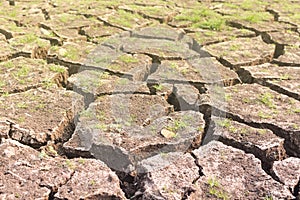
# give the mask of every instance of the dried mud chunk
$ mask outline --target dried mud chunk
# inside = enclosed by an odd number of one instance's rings
[[[186,60],[162,61],[157,70],[152,74],[148,78],[148,82],[156,82],[187,83],[194,84],[215,83],[223,83],[226,85],[232,85],[237,82],[239,82],[238,75],[231,70],[221,65],[215,58],[210,57],[208,58],[195,58]]]
[[[261,37],[257,37],[253,38],[237,38],[231,41],[224,42],[207,46],[205,48],[209,53],[219,58],[222,58],[232,66],[250,65],[259,64],[266,62],[270,62],[272,60],[275,48],[275,46],[271,44],[264,43]]]
[[[151,23],[152,22],[148,20],[139,15],[140,14],[128,12],[124,10],[118,9],[119,10],[115,10],[106,15],[99,17],[101,20],[102,21],[103,21],[116,27],[126,30],[134,29],[136,28],[145,26]]]
[[[44,144],[49,140],[58,141],[63,141],[70,137],[73,127],[75,115],[82,109],[83,104],[83,100],[81,96],[73,92],[67,91],[54,87],[50,90],[44,89],[34,89],[21,93],[7,95],[1,97],[1,103],[0,108],[1,116],[4,116],[11,120],[13,123],[10,133],[10,137],[23,143],[38,147]]]
[[[299,128],[300,113],[299,112],[300,102],[292,98],[274,91],[266,87],[256,84],[242,84],[224,88],[223,98],[218,98],[214,99],[209,104],[214,107],[238,118],[248,123],[254,123],[270,129],[277,135],[286,139],[285,142],[285,147],[288,152],[287,153],[291,155],[297,155],[299,152],[300,141]],[[226,104],[224,103],[224,99],[226,100]],[[215,95],[213,93],[209,95]]]
[[[212,44],[226,41],[231,40],[233,36],[238,37],[254,37],[255,35],[255,33],[246,29],[238,29],[230,27],[226,27],[226,28],[227,29],[218,31],[201,29],[198,31],[194,33],[188,33],[187,35],[195,39],[199,44],[204,45],[208,45]]]
[[[180,151],[185,151],[194,143],[198,143],[197,139],[202,137],[204,126],[204,122],[202,114],[192,111],[187,111],[170,113],[170,106],[161,96],[132,94],[134,95],[115,95],[100,97],[96,102],[91,104],[87,110],[82,113],[79,119],[80,122],[77,127],[73,136],[64,146],[68,151],[80,151],[84,153],[90,152],[94,157],[103,161],[109,166],[119,171],[130,170],[130,165],[134,165],[138,161],[161,152]],[[167,138],[160,134],[163,129],[167,129],[173,132],[173,137]]]
[[[122,48],[124,52],[131,53],[136,53],[145,54],[145,53],[156,56],[157,57],[166,59],[177,58],[185,59],[197,56],[200,56],[197,52],[190,50],[188,45],[186,43],[178,41],[163,40],[155,39],[133,38],[128,38],[124,43]]]
[[[194,162],[194,160],[192,156],[188,154],[178,153],[162,153],[139,162],[137,168],[139,173],[145,174],[141,180],[139,180],[138,186],[139,190],[143,191],[142,198],[145,199],[170,199],[174,200],[181,199],[189,192],[193,191],[194,189],[193,181],[199,177],[198,168]]]
[[[75,42],[66,42],[60,47],[56,46],[52,46],[49,50],[49,54],[58,56],[58,58],[64,61],[71,62],[75,62],[84,63],[87,57],[96,47],[94,44],[87,42],[82,42],[84,41],[79,42],[73,41]]]
[[[48,64],[43,60],[37,60],[21,57],[13,59],[0,63],[0,73],[1,71],[0,80],[0,93],[13,93],[27,90],[33,88],[42,87],[46,87],[52,84],[57,84],[58,86],[65,85],[68,75],[67,68],[57,65],[52,64]]]
[[[272,32],[268,33],[270,36],[272,41],[274,41],[276,43],[284,45],[287,45],[292,46],[290,45],[299,46],[300,44],[300,40],[299,36],[296,32],[286,31],[281,31],[279,32]]]
[[[254,82],[267,86],[280,93],[285,94],[296,99],[300,100],[300,86],[299,82],[300,78],[300,68],[284,66],[280,66],[273,64],[266,63],[261,65],[249,66],[242,67],[239,69],[239,73],[243,82],[251,83]]]
[[[76,41],[87,41],[87,37],[78,33],[78,29],[76,28],[59,28],[61,29],[57,29],[52,32],[60,38],[64,40],[69,42]]]
[[[197,110],[198,108],[198,102],[200,95],[198,89],[191,85],[181,84],[175,84],[174,87],[174,94],[177,101],[176,103],[178,103],[177,108],[174,109],[177,110],[189,110],[187,109]]]
[[[152,64],[152,59],[148,56],[140,54],[136,54],[132,55],[128,54],[123,54],[119,56],[108,65],[104,68],[114,72],[112,73],[117,73],[122,74],[123,77],[127,77],[135,81],[143,81],[148,74],[150,73],[150,69]]]
[[[149,19],[153,19],[157,20],[161,22],[165,22],[165,23],[171,20],[173,16],[175,16],[177,13],[174,7],[172,8],[169,6],[154,5],[152,6],[134,5],[128,5],[124,6],[120,6],[120,8],[126,10],[126,11],[135,12],[139,14],[145,18]]]
[[[8,40],[9,44],[15,49],[18,51],[23,52],[30,55],[32,52],[37,46],[45,48],[49,48],[50,46],[50,42],[47,40],[39,38],[35,33],[28,33],[24,35],[17,36]]]
[[[7,139],[9,137],[10,125],[11,125],[9,120],[3,117],[1,117],[0,120],[0,145],[2,141],[2,137],[3,138]]]
[[[215,126],[212,135],[210,139],[215,139],[224,143],[225,144],[241,149],[248,153],[252,153],[253,154],[260,159],[265,163],[271,163],[277,160],[283,160],[286,156],[285,150],[283,146],[285,140],[277,136],[267,129],[260,129],[249,127],[249,126],[226,118],[212,117],[212,121],[214,122]]]
[[[79,73],[72,75],[68,80],[68,88],[72,89],[76,92],[84,96],[85,100],[85,104],[88,105],[95,100],[97,96],[110,94],[123,93],[146,93],[151,94],[145,82],[134,81],[124,78],[120,78],[114,75],[109,75],[107,72],[99,71],[86,70]]]
[[[183,32],[181,31],[175,31],[172,29],[166,26],[160,25],[155,25],[157,26],[142,28],[141,30],[135,31],[132,32],[132,37],[141,38],[156,39],[167,40],[176,41],[180,40],[183,35]]]
[[[279,58],[274,61],[276,61],[280,63],[292,65],[300,65],[300,48],[295,46],[289,47],[288,45],[284,50],[284,54],[279,57]]]
[[[117,33],[120,33],[121,31],[120,29],[110,26],[108,26],[101,22],[100,22],[97,24],[91,25],[87,27],[83,27],[81,30],[82,34],[86,35],[88,37],[93,39],[105,37],[113,35]]]
[[[250,199],[271,198],[280,199],[292,199],[293,197],[287,187],[282,185],[273,179],[262,170],[260,161],[251,154],[246,154],[242,151],[225,145],[217,141],[213,141],[193,151],[198,163],[202,168],[203,175],[196,181],[195,186],[196,192],[194,192],[190,195],[190,199],[205,199],[212,198],[235,199],[241,199],[245,198]]]
[[[67,28],[72,29],[81,27],[88,26],[92,24],[92,22],[83,16],[82,15],[78,15],[66,13],[62,13],[60,14],[56,14],[52,15],[50,20],[47,21],[42,23],[44,27],[49,27],[53,30],[57,30],[61,28]]]
[[[117,177],[105,164],[100,161],[78,158],[80,159],[72,159],[52,158],[42,152],[41,153],[27,146],[21,144],[13,140],[5,140],[0,146],[1,155],[0,178],[0,199],[46,199],[54,192],[56,198],[85,199],[98,197],[102,199],[106,198],[125,199],[124,195],[119,185],[119,181]]]
[[[17,52],[17,50],[15,50],[5,41],[0,41],[1,50],[0,51],[0,61],[4,61],[8,60],[11,56],[12,57],[13,54]]]
[[[299,158],[291,157],[281,161],[276,161],[273,166],[273,169],[275,173],[279,178],[279,180],[283,182],[284,184],[285,185],[289,187],[292,192],[300,197],[299,191],[300,187],[299,183],[300,179],[300,160]],[[297,192],[298,190],[298,194],[296,194]]]
[[[263,84],[265,80],[296,80],[300,79],[300,69],[298,68],[286,66],[279,66],[275,64],[265,63],[265,64],[250,66],[244,66],[240,67],[240,71],[243,77],[242,78],[244,82],[248,82],[250,83],[253,81],[258,83]]]

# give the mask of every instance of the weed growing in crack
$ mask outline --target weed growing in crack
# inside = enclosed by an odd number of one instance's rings
[[[221,186],[221,185],[217,179],[215,178],[209,178],[207,181],[207,183],[209,187],[209,194],[214,196],[218,198],[218,199],[227,200],[229,199],[229,196],[228,195]]]
[[[162,91],[163,87],[161,84],[157,84],[159,85],[154,85],[153,88],[157,91]]]
[[[66,70],[66,68],[61,66],[56,65],[52,65],[50,66],[49,67],[50,71],[61,73],[65,72]]]

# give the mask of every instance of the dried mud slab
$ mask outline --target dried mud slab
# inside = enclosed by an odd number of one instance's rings
[[[83,35],[87,36],[93,42],[97,43],[101,43],[101,40],[105,40],[105,37],[112,36],[112,35],[120,33],[122,30],[115,27],[110,26],[106,25],[102,22],[99,22],[99,23],[85,27],[81,28],[80,33]]]
[[[62,14],[52,15],[50,20],[48,20],[42,24],[44,27],[48,27],[53,30],[58,30],[61,28],[72,29],[82,27],[86,27],[92,24],[92,21],[88,19],[81,15],[78,15],[66,13],[60,13]]]
[[[134,12],[132,14],[131,12],[120,9],[116,10],[111,10],[110,13],[99,17],[98,18],[102,21],[114,27],[120,28],[124,30],[128,30],[133,29],[140,27],[144,27],[147,25],[151,24],[151,21],[147,19],[144,18],[138,14]]]
[[[137,38],[160,39],[165,40],[176,41],[181,40],[184,35],[184,33],[183,31],[170,29],[168,26],[162,25],[158,25],[156,24],[155,26],[147,27],[137,30],[132,31],[131,36]]]
[[[1,153],[0,180],[0,199],[46,199],[50,198],[65,199],[92,199],[96,198],[107,199],[126,199],[119,185],[119,180],[115,173],[110,170],[103,162],[95,160],[85,159],[72,159],[52,158],[29,147],[12,140],[6,140],[0,146]]]
[[[202,136],[204,128],[204,122],[203,115],[198,112],[190,111],[172,112],[172,107],[160,96],[131,94],[127,95],[118,95],[104,96],[97,99],[95,103],[90,104],[89,108],[81,114],[79,120],[80,122],[77,127],[73,136],[64,146],[70,154],[75,153],[83,155],[90,154],[103,161],[109,166],[119,171],[127,170],[138,161],[157,154],[161,152],[180,151],[186,151],[193,143],[198,141]]]
[[[199,56],[199,54],[189,49],[189,45],[185,43],[179,41],[173,42],[175,41],[164,40],[154,39],[132,38],[127,38],[129,39],[125,41],[123,45],[123,51],[127,53],[139,53],[144,54],[146,53],[160,58],[167,59],[187,59],[193,57]]]
[[[273,133],[281,137],[285,138],[285,147],[289,154],[298,155],[300,142],[299,134],[300,126],[299,122],[300,118],[299,108],[300,106],[300,102],[282,94],[280,94],[266,87],[256,84],[245,84],[224,88],[226,103],[219,100],[223,99],[215,99],[215,102],[208,103],[218,109],[222,110],[234,118],[241,121],[252,124],[258,127],[265,127],[271,129]]]
[[[147,19],[152,19],[157,20],[162,23],[162,22],[166,22],[165,23],[171,20],[178,12],[177,10],[176,12],[176,8],[169,6],[155,5],[151,6],[137,5],[128,5],[124,6],[121,6],[118,8],[135,13],[137,13]]]
[[[15,22],[12,21],[7,19],[1,18],[0,21],[0,33],[4,35],[6,39],[10,39],[10,38],[25,34],[27,30],[25,27],[18,27]]]
[[[75,116],[83,108],[83,97],[73,92],[60,89],[56,87],[52,87],[51,89],[41,89],[43,88],[32,89],[25,92],[6,95],[2,95],[0,107],[1,116],[6,116],[11,122],[11,129],[9,133],[9,137],[34,147],[38,147],[45,144],[50,140],[55,141],[64,141],[68,139],[73,130]]]
[[[272,60],[275,49],[275,45],[269,44],[264,43],[261,37],[256,37],[254,38],[239,38],[229,41],[216,44],[209,45],[205,47],[205,51],[206,50],[215,57],[223,60],[228,65],[233,67],[245,65],[255,65],[264,63],[269,62]]]
[[[43,39],[39,38],[35,33],[27,33],[24,35],[22,35],[14,37],[8,40],[8,41],[12,48],[19,52],[22,52],[30,56],[36,47],[41,47],[47,49],[50,47],[50,41]]]
[[[124,93],[124,94],[129,93],[139,93],[150,94],[149,88],[147,86],[146,82],[137,81],[133,81],[126,78],[120,78],[114,75],[109,75],[107,72],[90,70],[85,70],[81,72],[73,75],[68,79],[68,88],[84,96],[85,100],[85,104],[88,105],[92,102],[99,96],[111,94]]]
[[[208,45],[216,43],[218,43],[234,39],[236,37],[246,37],[250,38],[251,37],[256,37],[255,32],[245,29],[240,29],[229,27],[228,26],[225,30],[215,31],[211,30],[199,29],[200,30],[193,33],[188,33],[187,35],[193,38],[200,44],[205,46]]]
[[[58,85],[58,86],[65,85],[67,81],[68,75],[67,68],[57,65],[51,64],[47,64],[44,60],[38,59],[32,59],[21,57],[13,59],[0,63],[0,73],[1,71],[0,80],[0,93],[14,93],[24,91],[33,88],[49,86],[49,85],[54,83]]]
[[[222,83],[225,85],[232,85],[239,82],[238,75],[233,71],[225,67],[218,62],[215,58],[210,57],[208,58],[197,58],[185,60],[176,60],[168,61],[170,60],[162,61],[158,67],[156,71],[149,76],[147,80],[149,82],[156,82],[160,83],[164,82],[173,83],[188,83],[197,85],[207,83],[207,84],[218,83]]]
[[[279,44],[293,46],[293,45],[298,46],[300,45],[300,38],[298,33],[290,31],[282,31],[278,32],[271,32],[267,34],[270,35],[270,39],[276,43]]]
[[[274,164],[273,169],[275,173],[279,178],[279,180],[283,182],[286,186],[288,186],[290,190],[294,193],[295,196],[300,197],[300,192],[299,194],[300,188],[300,160],[299,158],[291,157],[282,161],[278,161],[274,162]]]
[[[202,172],[204,175],[197,180],[194,185],[196,191],[191,193],[189,197],[191,199],[261,199],[265,198],[282,199],[292,199],[293,197],[287,187],[274,180],[262,170],[260,161],[251,154],[247,154],[242,151],[225,145],[220,142],[214,141],[193,151],[198,163],[202,168]]]
[[[295,66],[299,66],[300,64],[300,48],[295,46],[296,47],[292,47],[286,46],[284,50],[284,54],[279,57],[278,59],[275,59],[275,62],[279,63],[279,64]]]
[[[296,99],[300,100],[300,68],[294,67],[283,66],[279,66],[274,64],[267,63],[261,65],[241,67],[238,71],[240,75],[243,82],[251,83],[254,82],[267,86],[274,90],[292,97]]]
[[[64,42],[63,46],[59,47],[57,46],[53,46],[49,49],[49,53],[51,56],[55,56],[60,60],[67,62],[74,63],[84,64],[85,60],[87,57],[96,47],[93,43],[80,41],[75,41],[73,42]]]
[[[6,117],[1,117],[0,120],[0,144],[2,141],[1,142],[2,138],[3,138],[7,139],[9,136],[10,127],[10,123],[9,119],[5,118]]]
[[[212,117],[211,120],[213,121],[214,125],[211,135],[206,138],[208,140],[203,142],[206,143],[213,139],[220,141],[225,144],[242,150],[248,153],[254,154],[258,158],[262,161],[263,167],[270,169],[271,164],[275,161],[284,159],[286,157],[286,153],[284,147],[284,139],[277,136],[267,129],[262,129],[254,128],[244,124],[225,118],[216,117]]]
[[[138,186],[138,190],[143,192],[139,196],[136,193],[136,197],[144,199],[168,199],[173,200],[182,199],[187,196],[190,192],[194,190],[193,181],[199,178],[199,169],[195,163],[193,158],[190,154],[174,153],[163,153],[144,160],[138,163],[137,171],[143,175],[139,181]]]
[[[1,48],[0,53],[0,61],[3,61],[7,60],[13,56],[13,54],[17,53],[17,50],[13,49],[6,41],[0,41]]]

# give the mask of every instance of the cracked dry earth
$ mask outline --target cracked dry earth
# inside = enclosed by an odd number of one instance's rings
[[[300,199],[300,0],[288,1],[232,0],[228,1],[162,0],[99,1],[85,0],[73,1],[12,0],[0,2],[0,139],[0,199],[156,199],[178,200],[227,199]]]

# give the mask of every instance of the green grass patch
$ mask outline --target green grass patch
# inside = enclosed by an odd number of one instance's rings
[[[275,109],[276,107],[273,101],[274,101],[274,97],[271,93],[267,92],[263,94],[262,94],[258,97],[258,101],[265,105],[271,109]]]
[[[127,55],[123,55],[118,58],[118,59],[123,62],[128,64],[131,63],[137,63],[139,60],[136,58],[132,56]]]
[[[61,73],[65,72],[66,70],[66,68],[61,66],[56,65],[52,65],[50,66],[49,67],[50,71]]]
[[[224,190],[219,182],[216,178],[209,178],[207,181],[207,183],[209,187],[209,194],[218,198],[219,199],[225,200],[229,200],[230,199],[228,195]]]
[[[200,28],[212,30],[216,31],[220,31],[226,27],[226,21],[224,17],[210,9],[203,7],[202,8],[198,8],[191,10],[184,10],[181,14],[177,15],[174,19],[178,21],[189,22],[193,23],[190,25],[194,28]]]
[[[133,13],[127,12],[123,10],[118,10],[117,13],[118,14],[114,16],[109,19],[109,22],[115,24],[125,27],[130,28],[132,28],[135,23],[137,19],[142,19],[142,17],[136,13]]]

